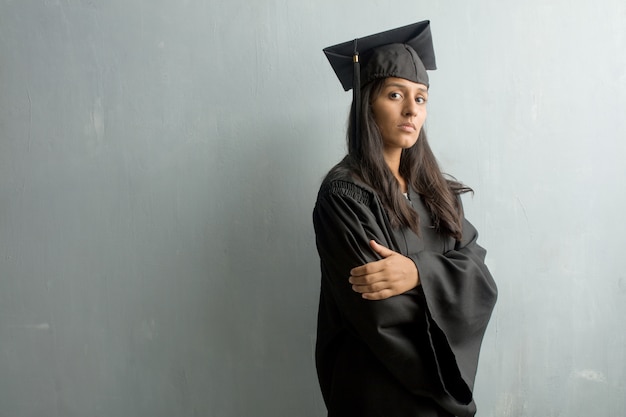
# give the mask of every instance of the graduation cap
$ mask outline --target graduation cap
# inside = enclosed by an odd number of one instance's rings
[[[325,54],[346,92],[353,88],[353,103],[355,107],[355,136],[359,138],[359,131],[360,93],[361,87],[376,79],[390,77],[402,78],[428,86],[429,82],[426,70],[436,70],[436,65],[429,20],[420,22],[334,45],[323,49]]]

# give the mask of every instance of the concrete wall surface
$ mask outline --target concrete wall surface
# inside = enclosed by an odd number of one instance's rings
[[[439,70],[432,72],[427,127],[430,141],[445,171],[474,188],[476,196],[465,198],[466,214],[478,229],[501,294],[483,346],[476,387],[480,417],[620,416],[626,408],[626,227],[622,211],[626,203],[626,1],[525,1],[290,1],[0,0],[0,417],[145,416],[319,417],[325,414],[312,361],[320,274],[310,215],[323,174],[342,157],[350,94],[343,91],[321,50],[331,44],[430,18]]]

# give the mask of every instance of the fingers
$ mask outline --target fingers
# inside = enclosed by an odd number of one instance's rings
[[[356,277],[368,275],[376,273],[382,271],[384,268],[385,263],[383,261],[385,260],[379,260],[381,261],[376,261],[368,263],[352,269],[349,274],[353,277]]]
[[[373,284],[367,285],[352,285],[353,292],[354,291],[361,294],[362,298],[369,300],[380,300],[388,298],[396,294],[394,292],[387,282],[378,282]]]
[[[389,289],[390,289],[390,285],[386,282],[377,282],[372,284],[360,285],[356,284],[352,285],[353,291],[363,294],[370,293],[374,293]]]
[[[368,285],[353,285],[352,290],[360,294],[363,299],[370,300],[381,300],[389,298],[403,293],[411,289],[411,287],[395,286],[388,282],[384,282]]]
[[[384,289],[384,290],[376,292],[370,293],[363,293],[361,297],[367,300],[381,300],[389,298],[395,295],[392,290],[388,289]]]
[[[370,247],[378,254],[384,258],[388,257],[396,253],[396,252],[393,251],[382,245],[381,245],[374,240],[370,240]]]
[[[387,298],[393,295],[393,291],[391,289],[393,284],[388,280],[383,269],[383,271],[376,272],[367,274],[368,273],[358,276],[352,275],[348,280],[352,285],[352,290],[360,294],[364,299],[371,300],[378,300]]]
[[[397,255],[397,253],[389,249],[384,246],[379,244],[374,240],[370,240],[370,245],[373,250],[383,258],[383,259],[376,261],[371,262],[352,269],[350,272],[352,276],[360,276],[375,273],[383,270],[386,264],[385,259],[393,255]]]
[[[405,292],[413,288],[419,284],[419,278],[415,264],[412,260],[379,244],[375,240],[370,240],[370,246],[382,259],[365,264],[352,269],[350,273],[349,281],[352,286],[352,290],[360,294],[364,299],[373,300],[382,300]]]
[[[348,280],[351,284],[360,286],[371,285],[378,282],[382,282],[389,281],[383,270],[382,271],[369,274],[365,274],[360,276],[356,276],[352,275]]]

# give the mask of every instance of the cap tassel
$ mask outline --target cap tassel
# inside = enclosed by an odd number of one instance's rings
[[[355,120],[353,121],[354,125],[354,132],[353,143],[358,149],[360,146],[356,145],[360,143],[361,128],[360,125],[361,97],[360,80],[360,68],[358,48],[358,41],[356,38],[354,41],[353,66],[353,104],[355,108],[354,114]]]

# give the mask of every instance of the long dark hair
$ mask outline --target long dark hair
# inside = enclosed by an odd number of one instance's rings
[[[401,192],[399,184],[383,158],[383,140],[375,121],[370,104],[381,92],[385,78],[373,81],[361,88],[361,104],[360,137],[354,137],[354,102],[352,105],[348,128],[348,158],[350,169],[364,182],[377,192],[388,214],[392,227],[406,226],[419,235],[419,219],[417,214],[410,206]],[[434,226],[437,230],[460,241],[462,233],[462,209],[457,195],[473,190],[453,179],[444,176],[429,145],[423,127],[415,145],[402,151],[399,169],[400,174],[414,190],[420,194],[431,214]]]

